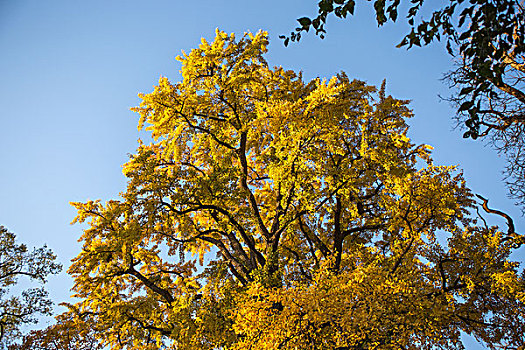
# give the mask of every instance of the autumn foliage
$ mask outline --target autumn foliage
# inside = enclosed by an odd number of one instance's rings
[[[76,221],[89,223],[82,236],[83,248],[68,271],[75,279],[74,293],[81,300],[75,305],[78,315],[95,325],[100,342],[114,349],[461,349],[460,331],[469,333],[492,348],[514,349],[525,342],[524,309],[525,287],[517,265],[508,256],[523,243],[523,237],[513,231],[478,225],[471,215],[475,202],[460,172],[453,167],[434,165],[429,146],[413,144],[407,136],[407,119],[413,116],[406,102],[386,95],[384,86],[379,90],[360,81],[350,79],[343,73],[328,80],[303,81],[301,74],[278,67],[270,68],[263,56],[268,44],[267,33],[247,34],[239,40],[218,30],[214,42],[202,41],[200,47],[182,55],[182,82],[173,83],[163,76],[152,93],[141,95],[139,127],[150,131],[155,142],[141,145],[122,170],[129,180],[127,189],[117,201],[74,203],[79,212]]]

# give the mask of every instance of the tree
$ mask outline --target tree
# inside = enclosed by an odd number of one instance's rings
[[[87,323],[73,311],[71,310],[56,317],[56,323],[42,330],[34,330],[24,336],[21,343],[10,345],[9,350],[99,350],[103,349],[102,345],[96,340],[94,325]]]
[[[407,9],[400,0],[374,0],[377,22],[380,26],[389,20],[396,22],[399,12],[406,9],[407,22],[411,27],[410,31],[398,46],[412,47],[430,44],[434,40],[442,37],[447,41],[447,51],[458,59],[458,68],[447,75],[448,81],[456,90],[451,100],[457,107],[459,121],[466,126],[464,137],[474,139],[486,137],[498,151],[505,155],[508,161],[505,173],[511,197],[515,198],[525,212],[525,87],[523,83],[525,76],[525,13],[522,2],[514,0],[449,0],[433,12],[429,19],[417,20],[425,1],[421,0],[412,1]],[[341,19],[354,12],[355,0],[321,0],[318,6],[318,15],[314,18],[305,17],[298,19],[300,25],[289,37],[281,36],[286,46],[291,41],[299,41],[302,33],[311,29],[323,38],[326,32],[324,26],[328,17],[333,14]]]
[[[506,233],[495,227],[478,226],[469,213],[476,204],[460,173],[453,167],[433,165],[429,146],[412,144],[407,136],[408,102],[386,96],[384,84],[379,90],[341,74],[328,80],[303,81],[301,75],[279,67],[269,68],[263,56],[268,42],[266,33],[246,34],[241,40],[219,31],[213,43],[203,40],[199,48],[178,58],[182,63],[182,82],[172,83],[162,76],[152,93],[141,95],[139,127],[151,131],[154,142],[140,145],[123,170],[130,182],[119,200],[73,203],[79,212],[75,221],[89,223],[82,236],[83,248],[68,271],[75,279],[76,310],[103,331],[97,337],[113,349],[372,349],[461,348],[460,330],[473,335],[493,349],[499,346],[515,347],[524,343],[524,281],[517,264],[508,258],[525,240],[514,229],[510,218]]]
[[[43,287],[27,289],[20,292],[16,287],[19,277],[26,277],[31,280],[44,284],[50,274],[57,274],[61,269],[60,264],[55,263],[55,255],[45,246],[29,251],[25,244],[17,244],[15,235],[0,225],[0,347],[9,344],[20,337],[20,327],[25,324],[36,323],[38,315],[50,315],[52,303]]]

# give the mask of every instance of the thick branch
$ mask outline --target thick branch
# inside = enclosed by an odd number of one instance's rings
[[[488,213],[496,214],[501,216],[507,220],[508,230],[506,234],[511,235],[515,233],[515,227],[513,221],[511,217],[505,213],[501,211],[493,209],[488,208],[488,199],[487,199],[482,196],[478,194],[475,195],[484,202],[482,206],[484,210]]]
[[[316,248],[320,250],[324,257],[326,257],[332,253],[329,249],[316,234],[310,231],[308,227],[304,224],[301,218],[299,218],[299,225],[301,230],[305,236],[311,239],[314,243],[316,247]]]
[[[516,88],[502,81],[498,81],[491,78],[491,82],[499,89],[511,95],[517,99],[522,103],[525,104],[525,93],[524,93]]]
[[[144,322],[133,316],[126,313],[128,320],[137,322],[140,326],[140,327],[144,329],[156,331],[161,333],[162,335],[167,336],[171,335],[172,332],[168,329],[157,327],[152,325],[148,325],[144,324]]]
[[[237,150],[237,154],[242,166],[241,181],[241,186],[247,193],[250,206],[257,221],[258,227],[261,232],[268,240],[271,236],[263,221],[259,211],[258,205],[254,196],[247,183],[248,172],[248,168],[246,156],[246,150],[247,136],[245,132],[241,132],[241,138],[239,147]]]
[[[138,279],[147,287],[151,290],[159,295],[169,304],[171,304],[174,300],[173,296],[166,290],[157,286],[157,285],[143,275],[138,271],[135,269],[133,265],[131,265],[126,271],[126,273],[128,273],[132,275]]]
[[[345,238],[349,235],[359,232],[361,232],[369,230],[375,230],[379,229],[383,227],[384,226],[380,224],[376,224],[374,225],[365,225],[360,227],[356,227],[349,229],[343,231],[343,238]]]
[[[341,261],[343,241],[344,237],[341,229],[340,218],[341,220],[342,205],[339,196],[336,196],[336,206],[334,214],[334,234],[333,249],[336,253],[336,259],[334,269],[336,271],[339,269]]]
[[[240,242],[237,238],[234,232],[230,231],[231,232],[226,232],[220,231],[223,236],[227,237],[233,250],[240,256],[244,258],[244,261],[254,269],[256,268],[257,264],[257,260],[254,253],[250,250],[250,258],[246,253]],[[218,217],[216,212],[212,212],[211,215],[217,224],[220,225],[220,221]]]
[[[222,241],[211,237],[202,237],[201,239],[213,244],[218,248],[225,259],[231,264],[233,268],[232,272],[240,279],[242,283],[246,283],[246,279],[249,278],[249,271],[240,263],[238,261],[230,252],[227,248]],[[242,277],[241,278],[237,268],[241,269],[245,277],[247,278]]]
[[[281,215],[283,215],[283,208],[281,204],[282,198],[283,197],[281,191],[281,184],[279,183],[277,187],[277,200],[276,198],[277,206],[276,211],[270,231],[272,237],[274,237],[279,229],[279,225],[280,221],[279,220]]]
[[[407,246],[403,251],[399,257],[396,261],[392,269],[391,274],[394,274],[397,269],[401,264],[405,255],[406,255],[412,246],[413,242],[414,242],[414,238],[412,237],[410,240],[408,245]]]
[[[235,219],[228,211],[223,208],[219,207],[215,205],[207,204],[198,204],[192,208],[181,210],[177,210],[174,206],[169,203],[165,202],[160,202],[166,206],[172,211],[178,215],[183,215],[202,210],[211,210],[216,211],[226,216],[232,225],[237,228],[241,236],[248,246],[256,255],[259,263],[264,264],[264,257],[259,253],[255,247],[255,243],[254,238],[247,234],[242,225],[239,224]]]

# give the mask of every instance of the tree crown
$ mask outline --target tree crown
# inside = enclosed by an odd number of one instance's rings
[[[301,75],[279,67],[269,68],[263,56],[268,44],[267,33],[245,34],[240,40],[219,30],[213,43],[203,40],[199,48],[181,56],[183,81],[174,84],[162,77],[152,93],[141,95],[140,126],[150,130],[155,142],[141,145],[123,169],[130,182],[120,201],[72,203],[78,210],[77,222],[90,222],[82,235],[83,249],[68,271],[75,277],[75,296],[82,299],[74,308],[104,330],[103,341],[116,349],[155,349],[159,346],[190,349],[303,348],[335,349],[360,348],[453,348],[460,344],[459,330],[470,332],[491,345],[508,338],[519,343],[524,333],[510,325],[511,317],[522,317],[523,295],[516,264],[507,259],[510,253],[522,240],[514,231],[503,234],[496,228],[479,228],[468,214],[475,204],[462,176],[452,167],[433,165],[429,146],[412,144],[407,136],[408,102],[386,96],[384,84],[380,90],[342,74],[327,80],[304,82]]]

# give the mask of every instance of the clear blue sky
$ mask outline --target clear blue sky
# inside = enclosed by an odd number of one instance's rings
[[[254,1],[250,0],[152,1],[116,1],[0,0],[0,222],[30,246],[48,244],[66,267],[81,248],[77,241],[83,227],[68,225],[76,214],[68,202],[114,198],[126,187],[120,166],[137,147],[137,116],[128,109],[140,103],[136,93],[151,91],[161,74],[177,82],[181,65],[173,59],[183,50],[188,51],[198,45],[201,37],[213,39],[215,28],[241,35],[246,31],[268,30],[271,38],[268,57],[270,64],[303,71],[305,78],[329,77],[342,70],[351,76],[378,86],[386,77],[388,93],[398,98],[411,99],[416,116],[411,122],[410,136],[417,142],[430,144],[435,148],[434,158],[437,164],[460,164],[472,190],[489,198],[492,205],[514,216],[519,232],[524,232],[525,222],[507,195],[501,180],[502,161],[492,150],[481,143],[462,139],[460,130],[453,130],[453,110],[437,96],[450,94],[447,87],[439,80],[444,72],[452,68],[452,61],[441,45],[408,51],[395,48],[406,28],[402,23],[377,29],[368,3],[360,3],[356,9],[357,16],[349,21],[330,20],[325,41],[311,35],[285,49],[277,36],[289,33],[296,25],[295,18],[315,13],[315,0]],[[48,288],[54,301],[67,301],[72,282],[66,273],[51,279]]]

